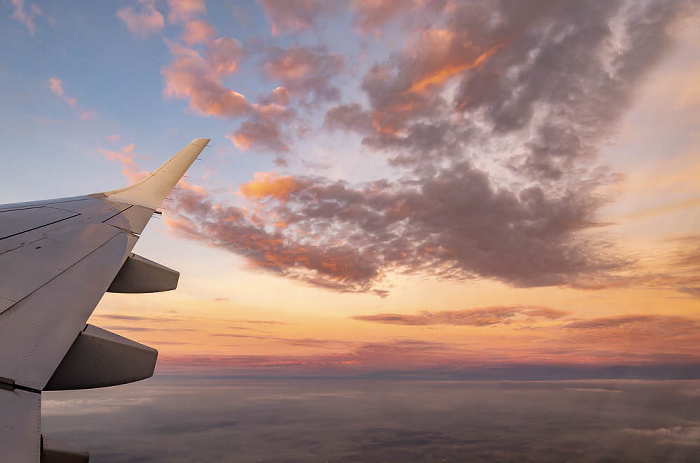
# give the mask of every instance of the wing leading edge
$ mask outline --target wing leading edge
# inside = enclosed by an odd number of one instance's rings
[[[144,180],[127,188],[74,198],[0,206],[0,350],[0,452],[9,462],[51,462],[53,458],[65,458],[67,451],[41,437],[40,399],[42,390],[72,389],[109,386],[142,379],[152,375],[157,351],[85,323],[105,292],[148,292],[175,289],[178,273],[130,252],[155,210],[207,145],[209,139],[195,139]],[[74,461],[85,461],[85,454],[76,451]]]

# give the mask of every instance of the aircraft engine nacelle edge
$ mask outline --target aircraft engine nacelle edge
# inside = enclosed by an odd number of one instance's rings
[[[126,260],[118,273],[107,290],[108,292],[117,293],[149,293],[173,290],[177,288],[179,276],[179,272],[176,271],[138,255],[132,253]]]
[[[47,391],[56,390],[69,390],[105,387],[133,382],[148,378],[153,375],[158,354],[157,350],[95,326],[87,325],[85,329],[79,334],[43,390]]]

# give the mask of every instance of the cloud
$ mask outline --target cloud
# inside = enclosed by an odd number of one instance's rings
[[[271,31],[274,36],[280,33],[293,33],[309,29],[314,26],[317,19],[334,11],[339,5],[337,1],[333,0],[262,0],[262,5],[266,15],[271,24]]]
[[[691,438],[698,424],[688,423],[694,402],[676,400],[676,394],[685,381],[590,381],[567,382],[493,381],[312,380],[244,379],[225,377],[195,378],[157,375],[152,379],[125,387],[72,392],[50,393],[42,400],[44,425],[57,440],[75,448],[89,450],[95,461],[128,461],[136,456],[151,463],[221,460],[235,454],[238,461],[275,461],[304,462],[322,453],[322,460],[347,463],[417,462],[443,459],[447,461],[613,461],[624,463],[647,461],[694,461],[698,446],[670,444],[653,436],[630,433],[631,429],[643,431],[668,430]],[[582,387],[614,387],[624,391],[612,398],[604,393],[583,397],[566,389],[574,385]]]
[[[181,319],[168,317],[157,317],[141,316],[133,315],[111,314],[99,314],[94,316],[96,318],[110,320],[128,321],[139,322],[175,322],[182,321]]]
[[[169,8],[168,19],[169,23],[185,23],[198,17],[206,12],[206,8],[204,0],[166,0]]]
[[[627,433],[647,439],[652,439],[664,444],[687,446],[696,447],[700,446],[700,426],[694,426],[677,426],[670,428],[642,429],[637,429],[633,428],[625,430]]]
[[[149,173],[149,172],[142,170],[136,160],[139,155],[134,153],[135,144],[131,144],[122,146],[118,151],[109,150],[99,147],[98,151],[109,160],[119,162],[122,166],[122,174],[132,183],[136,183],[144,179]]]
[[[546,320],[557,320],[571,313],[546,307],[530,306],[504,306],[502,307],[490,307],[452,311],[441,311],[437,312],[423,311],[415,315],[401,314],[383,314],[354,316],[353,319],[378,323],[418,326],[441,325],[470,326],[490,326],[514,324],[531,323]]]
[[[603,342],[620,344],[644,345],[646,351],[653,346],[656,350],[660,344],[667,348],[671,346],[666,343],[680,343],[686,341],[695,344],[700,341],[700,323],[692,318],[670,315],[619,315],[578,320],[567,323],[562,328],[570,333],[573,342]]]
[[[175,59],[170,65],[162,70],[165,81],[165,95],[172,98],[189,99],[189,109],[200,115],[207,116],[240,117],[250,113],[251,109],[245,96],[226,87],[222,84],[216,70],[221,68],[220,54],[213,53],[208,56],[214,61],[208,63],[197,51],[169,41],[168,45]]]
[[[64,94],[63,85],[61,79],[56,77],[51,77],[48,82],[49,82],[50,89],[54,94],[62,99],[71,106],[75,108],[77,104],[77,99],[68,96]]]
[[[228,37],[224,37],[211,41],[207,42],[205,50],[205,56],[206,60],[216,73],[220,75],[226,75],[234,73],[238,68],[239,62],[243,55],[243,51],[240,43],[236,39]]]
[[[260,149],[280,153],[288,152],[289,148],[285,143],[283,135],[278,124],[270,119],[261,119],[263,120],[245,121],[241,123],[240,128],[227,135],[226,135],[240,151],[246,151],[254,145]]]
[[[202,20],[194,20],[186,23],[182,35],[183,40],[189,45],[208,42],[216,36],[216,28],[206,21]]]
[[[424,18],[432,13],[437,12],[443,9],[448,2],[444,0],[353,0],[351,4],[355,12],[354,22],[356,29],[365,34],[372,33],[379,33],[382,27],[388,22],[398,17],[416,16]]]
[[[294,47],[290,48],[270,47],[267,51],[267,58],[262,65],[262,73],[269,79],[279,82],[293,95],[305,101],[311,96],[310,102],[321,102],[338,100],[340,95],[339,90],[331,84],[331,80],[342,72],[345,67],[344,59],[341,55],[329,52],[323,47],[312,48],[308,47]]]
[[[368,95],[375,132],[373,136],[366,135],[366,122],[361,123],[366,145],[394,151],[394,163],[428,165],[476,150],[490,153],[516,172],[544,182],[562,181],[591,159],[598,147],[613,131],[616,123],[630,104],[634,89],[667,49],[670,42],[668,31],[675,19],[684,14],[687,4],[681,1],[663,1],[652,4],[611,2],[600,8],[591,8],[589,4],[554,1],[524,5],[517,2],[466,2],[451,5],[442,12],[440,27],[419,27],[408,45],[385,62],[376,64],[365,76],[362,87]],[[374,7],[399,10],[398,2],[366,2]]]
[[[700,239],[695,235],[665,240],[665,245],[673,244],[674,246],[655,267],[655,272],[638,270],[633,273],[628,272],[621,275],[604,275],[597,277],[583,278],[571,283],[570,287],[587,290],[600,290],[631,287],[667,290],[674,290],[696,298],[700,293]]]
[[[28,9],[25,6],[24,0],[11,0],[14,10],[12,17],[14,19],[26,26],[31,36],[34,36],[36,32],[37,27],[35,19],[42,14],[42,11],[38,5],[34,3],[31,4]]]
[[[603,5],[565,1],[507,2],[419,3],[356,2],[354,8],[367,8],[376,25],[397,15],[439,14],[439,20],[413,22],[404,45],[387,59],[372,65],[362,79],[360,101],[338,103],[325,113],[325,128],[357,131],[363,138],[362,144],[387,161],[391,176],[356,185],[319,176],[293,176],[297,187],[278,202],[267,196],[248,197],[250,208],[236,208],[214,198],[189,192],[181,198],[193,208],[170,221],[173,231],[240,254],[256,266],[336,291],[386,291],[381,282],[391,272],[430,275],[442,279],[488,278],[518,287],[579,285],[616,278],[632,268],[633,259],[624,256],[600,228],[599,209],[611,198],[601,195],[601,187],[615,180],[608,170],[597,167],[596,154],[607,142],[646,74],[668,50],[675,20],[688,10],[685,1],[607,2]],[[165,72],[168,95],[190,99],[190,108],[203,115],[246,118],[228,137],[242,150],[259,148],[278,153],[293,152],[290,126],[299,120],[285,105],[300,102],[307,106],[338,101],[339,93],[333,82],[345,70],[345,60],[321,47],[263,47],[262,73],[282,88],[249,104],[245,97],[223,86],[210,64],[194,50],[172,47],[176,60]]]
[[[157,33],[164,28],[164,17],[162,13],[155,8],[155,0],[140,0],[141,9],[138,13],[132,6],[122,8],[117,11],[117,17],[122,20],[130,32],[139,37],[146,37],[152,34]]]
[[[267,198],[274,198],[280,201],[284,201],[289,198],[289,195],[304,186],[298,180],[290,176],[279,176],[273,172],[263,173],[255,173],[254,180],[240,186],[239,192],[245,197],[258,199]]]
[[[365,135],[369,135],[373,133],[373,129],[372,116],[370,112],[363,109],[361,105],[356,102],[351,104],[334,106],[329,109],[325,116],[324,123],[330,130],[340,130],[353,131]]]
[[[76,110],[79,115],[79,119],[83,121],[97,117],[97,111],[93,109],[79,109],[77,105],[78,101],[77,98],[70,97],[64,92],[62,79],[56,77],[51,77],[48,81],[49,87],[52,93],[53,93]]]
[[[278,87],[269,94],[260,98],[258,103],[250,103],[244,95],[229,88],[223,84],[221,78],[236,71],[244,52],[239,42],[235,39],[228,37],[208,40],[212,37],[197,36],[194,41],[205,41],[204,57],[196,50],[171,41],[166,41],[174,58],[173,62],[162,70],[165,83],[164,93],[167,97],[189,100],[189,109],[198,115],[230,118],[245,118],[238,128],[226,135],[240,151],[246,151],[252,148],[269,152],[284,153],[289,152],[288,137],[282,125],[294,120],[295,112],[282,105],[288,102],[288,91],[282,87]],[[195,21],[186,24],[199,24]]]
[[[437,173],[423,184],[400,186],[385,182],[374,182],[362,188],[352,188],[341,182],[330,182],[321,178],[286,179],[296,186],[281,204],[268,204],[265,209],[269,216],[289,225],[275,237],[275,243],[286,243],[267,250],[266,258],[277,262],[277,269],[291,276],[307,258],[301,250],[313,253],[314,259],[328,262],[314,269],[313,278],[340,259],[343,263],[327,275],[350,274],[352,278],[333,281],[312,278],[307,281],[338,290],[369,290],[381,275],[394,269],[410,273],[425,272],[441,278],[493,278],[518,286],[541,286],[562,284],[578,275],[600,272],[620,264],[598,250],[595,244],[576,238],[574,232],[591,222],[597,201],[570,193],[559,199],[547,199],[541,189],[532,187],[517,194],[495,189],[485,174],[465,164]],[[200,196],[196,201],[203,206],[187,219],[188,227],[201,226],[219,238],[230,237],[234,242],[212,240],[230,251],[239,249],[234,243],[242,239],[228,232],[229,223],[212,219],[222,211],[207,211],[204,205],[212,203],[210,199]],[[352,286],[338,285],[342,280]]]
[[[166,217],[165,224],[172,231],[181,236],[202,241],[214,246],[223,247],[244,257],[255,267],[292,278],[316,284],[329,285],[340,291],[356,290],[358,286],[367,291],[369,282],[377,275],[377,269],[357,250],[342,244],[326,247],[315,246],[309,243],[299,243],[284,237],[278,229],[270,230],[259,224],[254,216],[250,217],[241,209],[231,206],[215,204],[206,192],[193,189],[184,189],[176,192],[174,196],[176,203],[173,215]]]

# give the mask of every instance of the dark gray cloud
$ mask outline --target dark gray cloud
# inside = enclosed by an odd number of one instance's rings
[[[330,288],[345,291],[366,291],[372,289],[375,278],[390,270],[431,273],[444,278],[495,278],[517,286],[536,286],[562,284],[579,275],[590,274],[619,266],[620,262],[602,252],[596,244],[578,238],[573,232],[591,226],[599,199],[570,193],[558,199],[549,199],[539,187],[531,187],[516,194],[493,186],[485,173],[464,164],[441,173],[418,187],[398,187],[387,182],[375,182],[362,189],[353,189],[342,183],[316,178],[302,179],[295,190],[287,192],[287,201],[265,206],[278,216],[285,227],[274,232],[255,224],[237,208],[213,208],[212,199],[197,191],[179,191],[177,197],[179,218],[168,223],[181,233],[242,254],[261,267]],[[318,237],[312,243],[304,237]],[[270,197],[257,197],[263,202]]]
[[[257,120],[250,120],[242,122],[239,128],[229,135],[235,146],[244,151],[253,146],[258,149],[279,153],[289,152],[289,146],[287,145],[280,126],[276,121],[266,118],[262,118]]]
[[[637,85],[668,48],[670,43],[669,30],[675,19],[689,11],[692,2],[682,1],[632,2],[612,1],[601,4],[561,1],[505,1],[458,2],[444,12],[445,29],[424,28],[414,43],[385,63],[378,64],[365,76],[362,86],[370,100],[369,109],[376,133],[364,141],[373,147],[397,149],[395,162],[432,163],[435,157],[463,154],[465,150],[490,148],[486,140],[516,136],[500,155],[508,159],[515,170],[543,181],[559,180],[576,170],[578,163],[591,159],[603,141],[613,133],[616,123],[630,105]],[[454,78],[459,84],[451,97],[443,92],[446,82]],[[347,128],[359,127],[355,119]]]
[[[373,129],[371,113],[367,110],[363,109],[361,105],[357,103],[335,106],[329,109],[325,116],[325,125],[332,130],[345,130],[354,131],[364,135],[373,133]]]
[[[595,153],[608,141],[644,76],[669,48],[673,22],[691,8],[688,1],[626,2],[504,1],[457,2],[444,10],[436,3],[444,28],[422,25],[411,44],[369,70],[361,81],[369,106],[353,103],[330,107],[323,122],[328,129],[355,130],[364,136],[363,143],[385,157],[397,169],[395,178],[356,185],[314,176],[296,178],[293,191],[252,196],[263,213],[252,217],[233,207],[210,208],[216,201],[190,190],[178,195],[182,205],[197,203],[196,207],[184,207],[176,221],[169,221],[179,232],[244,255],[258,267],[337,291],[388,291],[377,283],[389,272],[423,273],[449,279],[490,278],[521,287],[564,285],[587,287],[592,282],[609,281],[615,271],[628,269],[632,259],[623,258],[601,233],[581,233],[600,226],[597,213],[607,199],[596,192],[615,177],[595,165]],[[290,96],[313,102],[337,100],[338,94],[330,80],[344,69],[343,59],[322,48],[270,48],[262,71],[285,87]],[[231,138],[243,146],[255,139],[272,151],[286,151],[276,120],[259,109],[259,121],[245,123]],[[415,14],[414,5],[387,5],[392,14]]]
[[[339,90],[332,84],[332,80],[345,70],[345,59],[339,54],[331,52],[322,47],[299,47],[284,48],[272,46],[265,50],[266,57],[262,65],[262,73],[268,79],[278,82],[292,94],[305,103],[315,103],[331,101],[337,101],[340,96]]]

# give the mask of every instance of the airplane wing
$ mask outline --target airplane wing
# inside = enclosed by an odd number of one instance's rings
[[[179,274],[175,271],[132,253],[132,249],[152,215],[210,140],[195,139],[143,181],[123,189],[77,197],[0,206],[0,460],[18,463],[83,462],[89,459],[88,453],[73,451],[41,435],[41,392],[45,390],[61,390],[103,387],[135,381],[152,376],[157,355],[156,350],[86,323],[105,292],[154,292],[175,289]]]

